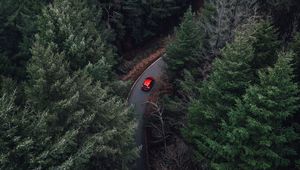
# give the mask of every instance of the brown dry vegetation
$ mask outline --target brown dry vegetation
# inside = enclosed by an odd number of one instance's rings
[[[165,52],[165,48],[161,47],[152,53],[146,58],[141,61],[130,70],[126,75],[121,78],[121,80],[125,81],[130,80],[135,81],[147,68],[148,67],[155,61],[162,56]]]
[[[122,55],[126,58],[130,60],[125,60],[119,68],[119,70],[122,72],[126,74],[120,77],[120,79],[124,81],[130,80],[134,82],[150,65],[164,54],[166,50],[166,48],[165,50],[166,45],[175,37],[172,35],[164,37],[158,38],[154,40],[152,40],[147,43],[142,47],[132,50]]]

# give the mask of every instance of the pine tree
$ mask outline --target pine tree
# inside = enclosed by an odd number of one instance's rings
[[[182,131],[185,136],[195,147],[195,155],[197,160],[203,163],[207,163],[210,168],[215,169],[247,169],[247,165],[242,165],[237,168],[236,162],[238,161],[242,151],[235,148],[237,143],[231,144],[232,141],[237,142],[231,133],[233,127],[230,125],[232,115],[230,112],[234,107],[237,101],[246,93],[246,89],[251,85],[255,86],[258,81],[257,70],[258,66],[256,61],[263,61],[260,68],[265,68],[273,64],[277,57],[271,56],[273,52],[268,51],[274,47],[278,46],[278,40],[269,37],[273,34],[273,29],[265,22],[252,22],[254,23],[244,25],[238,29],[234,42],[226,46],[221,52],[221,59],[215,59],[212,66],[213,70],[209,78],[200,85],[197,94],[201,94],[193,99],[188,108],[188,126]],[[286,90],[287,95],[295,96],[293,89],[289,92],[288,86]],[[272,46],[264,45],[266,39]],[[263,60],[267,57],[270,57],[270,61]],[[288,83],[292,76],[286,81],[281,83]],[[261,49],[262,45],[267,49]],[[261,35],[264,32],[266,36]],[[238,119],[242,122],[245,120]],[[278,64],[282,62],[278,60]],[[282,77],[284,74],[280,74]],[[253,165],[252,169],[255,169]]]
[[[169,74],[176,74],[177,79],[184,79],[182,74],[180,78],[177,73],[181,73],[181,70],[186,69],[193,75],[195,79],[201,79],[206,75],[201,75],[204,67],[207,63],[204,62],[210,62],[219,55],[219,51],[224,47],[226,43],[231,42],[234,38],[236,29],[241,25],[248,22],[256,10],[255,1],[233,1],[223,0],[219,1],[211,0],[206,2],[199,17],[192,16],[191,11],[187,12],[184,20],[179,29],[175,33],[175,41],[171,43],[167,49],[166,61],[168,65]],[[181,59],[174,59],[176,58],[183,58]]]
[[[38,141],[43,140],[44,145],[38,147],[38,151],[32,150],[29,151],[32,156],[29,166],[31,168],[39,167],[43,168],[47,167],[67,169],[92,169],[96,168],[103,169],[127,169],[137,155],[132,136],[134,132],[134,122],[131,113],[121,101],[115,97],[108,96],[107,91],[101,87],[100,82],[94,83],[85,69],[70,73],[64,53],[57,53],[53,44],[46,47],[39,44],[39,37],[36,42],[32,49],[33,56],[28,69],[30,77],[30,81],[26,89],[26,93],[28,98],[28,104],[34,109],[37,114],[45,113],[40,123],[45,125],[44,130],[38,137]]]
[[[300,84],[300,47],[300,33],[298,32],[294,35],[293,40],[290,45],[291,51],[292,49],[295,53],[295,56],[293,61],[294,65],[293,65],[295,77],[295,82],[297,82],[299,86]],[[296,115],[290,120],[291,123],[296,124],[296,130],[299,135],[300,133],[300,124],[299,126],[300,118],[300,108],[299,108]],[[298,143],[296,142],[295,142],[297,149],[297,151],[298,155],[296,159],[298,159],[297,166],[298,170],[300,167],[300,146],[296,144]],[[299,93],[298,95],[300,95]],[[298,142],[299,144],[299,141]]]
[[[27,169],[22,165],[27,164],[24,162],[29,161],[27,156],[28,152],[26,152],[32,143],[30,138],[26,134],[30,133],[24,124],[28,125],[32,124],[32,117],[27,114],[25,110],[23,112],[20,108],[16,106],[15,102],[16,96],[16,86],[14,82],[10,79],[1,77],[0,80],[0,116],[1,114],[0,123],[0,139],[1,137],[0,144],[1,147],[0,152],[0,169]]]
[[[67,60],[70,62],[70,67],[73,71],[84,68],[89,63],[97,65],[104,63],[98,61],[105,61],[105,66],[107,69],[106,73],[112,73],[112,66],[116,65],[116,60],[111,48],[107,44],[106,40],[103,37],[106,32],[103,28],[103,35],[98,29],[97,25],[101,24],[97,20],[100,14],[93,14],[93,10],[89,7],[85,1],[78,1],[80,0],[72,1],[57,0],[45,10],[39,20],[39,31],[40,41],[39,43],[47,46],[50,43],[54,43],[57,52],[64,52]],[[108,80],[100,80],[104,83]],[[110,74],[109,78],[112,78]],[[96,67],[95,69],[100,69]]]
[[[16,119],[13,117],[15,113],[16,109],[14,102],[15,97],[14,94],[1,93],[0,96],[0,121],[1,125],[0,126],[0,135],[1,139],[0,142],[1,149],[0,150],[0,167],[1,169],[5,169],[5,165],[10,163],[9,157],[10,147],[8,146],[12,145],[13,138],[16,137],[16,130],[15,123]],[[1,87],[1,91],[3,90]]]
[[[219,161],[220,157],[217,153],[222,148],[222,142],[224,137],[222,131],[222,124],[228,120],[227,112],[234,106],[236,100],[245,93],[245,90],[254,79],[254,71],[250,65],[254,57],[254,49],[252,45],[256,39],[251,36],[255,30],[255,25],[252,27],[245,27],[244,31],[237,34],[233,43],[227,45],[221,52],[222,58],[215,59],[212,66],[213,67],[213,71],[208,80],[204,81],[200,87],[198,94],[200,95],[193,99],[189,105],[188,110],[188,121],[187,128],[183,129],[183,133],[190,142],[195,145],[195,154],[198,161]]]
[[[46,55],[51,53],[48,47],[48,52],[43,51],[43,47],[34,47],[33,51],[37,50],[34,56],[29,67],[29,72],[31,76],[31,85],[27,87],[29,101],[28,103],[29,107],[22,110],[14,105],[14,92],[10,93],[11,83],[3,83],[1,90],[0,105],[1,122],[0,131],[1,138],[0,143],[1,147],[0,154],[1,169],[34,169],[38,168],[69,169],[129,169],[137,154],[137,150],[133,141],[134,124],[131,113],[123,102],[115,97],[111,98],[104,89],[101,88],[99,83],[94,84],[85,72],[77,72],[73,77],[59,77],[58,75],[64,71],[56,73],[57,70],[65,70],[66,64],[61,63],[60,59],[62,55]],[[54,78],[50,80],[44,78],[43,74]],[[44,89],[43,94],[35,92],[40,89]],[[63,87],[72,84],[69,90]],[[53,63],[40,56],[44,55]],[[41,106],[47,101],[48,106]],[[44,64],[35,64],[39,62]]]
[[[202,94],[202,90],[197,90],[202,87],[202,80],[207,78],[208,73],[210,70],[210,65],[214,58],[219,57],[221,49],[228,43],[232,42],[235,36],[235,30],[242,26],[241,24],[249,22],[249,28],[258,23],[255,21],[251,22],[250,18],[255,12],[255,8],[254,1],[234,1],[222,0],[218,1],[214,0],[208,0],[210,1],[205,1],[204,6],[200,11],[200,15],[196,17],[196,27],[201,35],[201,48],[196,52],[200,55],[196,58],[204,59],[202,62],[190,64],[184,67],[185,71],[179,70],[184,73],[182,77],[178,76],[177,72],[172,73],[178,78],[176,83],[176,94],[167,99],[166,104],[167,102],[166,114],[171,116],[178,115],[178,122],[181,122],[185,120],[185,114],[188,113],[188,106],[191,99],[200,97],[197,97]],[[249,35],[253,35],[255,31],[252,31]],[[220,80],[220,86],[224,86]],[[245,28],[248,29],[245,25],[241,30]],[[249,75],[251,79],[252,74]],[[188,51],[187,49],[182,49]],[[246,57],[248,57],[249,53]]]
[[[8,120],[3,117],[3,122],[8,121],[0,127],[1,137],[0,143],[3,147],[1,151],[1,169],[103,169],[130,169],[138,154],[133,138],[135,123],[132,112],[122,100],[108,93],[107,89],[102,85],[108,83],[106,78],[112,78],[106,74],[114,63],[110,55],[106,56],[107,47],[96,29],[95,22],[89,18],[90,13],[84,2],[56,0],[44,10],[39,20],[38,33],[31,49],[32,57],[27,67],[29,80],[25,89],[27,103],[24,109],[16,109],[10,110],[6,108],[12,105],[13,97],[1,96],[0,102],[1,112],[7,110]],[[108,70],[100,75],[96,75],[97,71]],[[3,134],[8,134],[8,138],[2,138]],[[9,124],[11,128],[5,128]],[[92,78],[92,76],[101,80]]]
[[[253,81],[251,82],[256,82],[258,78],[256,73],[258,69],[265,68],[273,65],[277,58],[275,54],[280,45],[279,41],[277,40],[276,35],[275,29],[268,21],[252,19],[250,19],[244,24],[239,26],[236,31],[237,36],[243,37],[248,36],[253,38],[249,38],[249,44],[253,50],[252,59],[246,60],[244,61],[248,64],[249,69],[251,69],[251,73],[247,79]],[[201,83],[197,83],[197,77],[193,76],[194,75],[187,72],[184,77],[184,80],[179,81],[180,86],[179,91],[186,93],[189,98],[198,94],[200,93],[194,93],[197,89],[197,87],[202,87]],[[223,50],[221,51],[221,56],[226,55]],[[231,71],[230,64],[227,64],[229,68],[225,68]],[[212,65],[213,69],[218,66]],[[235,54],[226,54],[229,55],[237,55]],[[244,62],[243,60],[238,62]],[[215,68],[218,70],[220,68]],[[225,70],[224,68],[220,69]],[[204,54],[206,53],[204,50]],[[245,73],[240,73],[243,74]]]
[[[293,81],[293,70],[291,64],[290,65],[294,53],[286,52],[288,53],[280,53],[278,61],[273,68],[269,68],[267,72],[263,71],[259,72],[260,81],[259,85],[250,86],[241,100],[238,100],[235,110],[228,112],[229,120],[226,139],[224,142],[231,153],[228,155],[222,151],[218,154],[222,155],[226,163],[232,169],[282,169],[290,164],[289,156],[295,155],[295,148],[291,148],[289,144],[295,141],[299,136],[295,131],[292,126],[286,126],[286,120],[292,117],[300,106],[298,103],[300,98],[297,96],[299,92],[299,87]]]
[[[266,21],[262,21],[257,25],[257,29],[253,35],[256,39],[256,40],[253,45],[253,46],[255,50],[254,54],[255,56],[252,64],[255,69],[266,68],[264,67],[272,66],[277,61],[277,57],[276,55],[277,51],[280,47],[280,43],[277,36],[276,29],[272,26],[270,22]]]
[[[202,46],[202,34],[199,28],[195,19],[195,15],[192,12],[190,8],[185,14],[182,22],[179,27],[175,32],[175,40],[167,48],[167,53],[164,59],[168,65],[168,69],[172,75],[176,74],[176,79],[183,75],[178,74],[185,68],[189,68],[190,70],[198,64],[200,64],[204,59],[200,57],[201,50]]]

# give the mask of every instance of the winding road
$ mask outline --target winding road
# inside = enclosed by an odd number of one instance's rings
[[[145,92],[141,90],[141,87],[145,78],[149,76],[153,77],[154,79],[158,79],[164,73],[164,69],[166,65],[162,58],[163,57],[160,57],[147,68],[134,83],[129,94],[129,96],[128,100],[129,104],[133,106],[138,122],[135,139],[137,145],[142,147],[140,157],[137,161],[135,170],[147,170],[146,164],[146,160],[145,139],[145,135],[144,130],[145,132],[144,123],[144,115],[143,117],[146,107],[146,103],[151,93],[151,91],[155,90],[157,87],[157,83],[154,83],[154,85],[150,92]]]

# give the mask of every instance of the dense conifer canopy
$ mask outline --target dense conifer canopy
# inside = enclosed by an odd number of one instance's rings
[[[300,66],[300,0],[90,0],[0,0],[0,169],[79,169],[128,170],[133,168],[139,156],[143,156],[151,169],[190,170],[207,169],[228,170],[265,170],[300,169],[300,106],[299,102]],[[155,77],[154,89],[149,92],[143,92],[138,88],[137,92],[149,97],[152,103],[141,101],[141,105],[145,110],[145,120],[147,129],[137,129],[147,133],[147,146],[137,146],[135,140],[137,122],[135,112],[128,104],[127,98],[133,82],[123,81],[122,77],[136,64],[146,68],[153,56],[164,49],[167,51],[161,56],[168,67],[157,67],[159,72],[163,73],[163,77]],[[134,72],[137,76],[144,71],[138,67]],[[147,155],[140,154],[140,148],[147,149]],[[156,106],[154,111],[148,105]]]

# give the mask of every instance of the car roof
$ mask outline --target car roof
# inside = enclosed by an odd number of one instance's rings
[[[154,80],[150,78],[146,78],[144,82],[144,85],[149,86],[150,84],[150,83]]]

